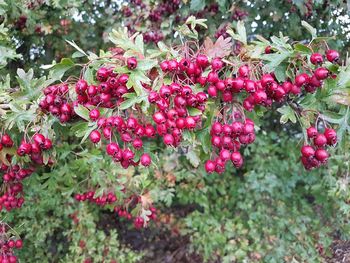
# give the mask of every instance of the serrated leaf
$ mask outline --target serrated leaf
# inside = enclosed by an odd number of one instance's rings
[[[74,107],[74,110],[77,115],[84,119],[88,121],[90,120],[89,117],[89,112],[91,112],[87,108],[80,104],[78,106]]]
[[[307,31],[309,31],[312,36],[313,39],[317,37],[317,32],[315,28],[310,25],[310,24],[305,21],[302,21],[301,24]]]
[[[298,43],[294,45],[294,49],[299,52],[301,52],[307,54],[311,54],[313,53],[311,49],[308,47],[300,43]]]
[[[190,10],[195,11],[199,11],[203,9],[204,9],[205,5],[206,5],[206,1],[204,0],[191,0],[190,6]]]
[[[193,166],[197,168],[199,166],[200,160],[200,159],[197,153],[192,149],[187,152],[186,157],[190,162]]]
[[[187,108],[187,109],[190,116],[194,116],[201,115],[202,113],[202,111],[196,108],[190,107]]]
[[[79,52],[85,56],[87,56],[87,54],[73,41],[66,40],[67,44],[68,43],[73,47]]]
[[[289,121],[293,122],[291,123],[296,123],[296,118],[294,110],[288,105],[278,109],[276,110],[282,114],[282,115],[280,119],[280,122],[283,124],[287,123]]]
[[[224,39],[224,37],[220,36],[216,41],[214,45],[213,41],[208,37],[206,38],[204,42],[204,54],[205,54],[210,58],[220,57],[221,58],[227,56],[231,53],[232,49],[232,41],[231,43],[232,38],[229,37]]]
[[[157,60],[145,59],[143,60],[139,60],[138,62],[137,69],[140,70],[146,71],[151,69],[157,65]]]

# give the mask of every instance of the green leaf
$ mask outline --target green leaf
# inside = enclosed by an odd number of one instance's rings
[[[194,116],[201,115],[202,113],[202,111],[196,108],[190,107],[187,108],[188,111],[190,116]]]
[[[85,56],[89,56],[73,41],[66,40],[67,44],[68,43],[73,47],[80,53]]]
[[[197,153],[192,149],[191,151],[190,149],[186,155],[186,157],[190,162],[193,166],[197,168],[199,166],[200,160],[200,159]]]
[[[199,11],[203,9],[204,9],[205,5],[206,5],[206,1],[204,0],[191,0],[190,6],[190,10],[195,11]]]
[[[245,26],[243,21],[238,21],[237,24],[236,29],[237,33],[233,33],[235,32],[231,29],[228,29],[227,32],[232,38],[243,43],[243,44],[247,45],[247,38]]]
[[[311,54],[313,53],[311,49],[308,47],[302,44],[298,43],[294,45],[294,49],[299,52],[307,54]]]
[[[88,121],[90,120],[89,116],[89,112],[91,112],[87,108],[80,104],[76,107],[74,107],[74,109],[75,113],[81,117],[82,118]]]
[[[313,39],[317,37],[317,32],[315,28],[310,25],[310,24],[305,21],[302,21],[301,24],[312,36]]]
[[[74,66],[74,62],[71,59],[67,58],[63,58],[60,63],[56,64],[52,67],[51,68],[50,72],[51,78],[55,79],[56,80],[60,80],[64,75],[66,71],[67,71]]]
[[[283,124],[287,123],[289,121],[293,122],[291,123],[296,123],[296,118],[294,110],[288,105],[278,109],[276,110],[282,114],[282,115],[280,119],[280,122]]]
[[[146,71],[151,69],[157,65],[157,60],[145,59],[143,60],[138,61],[137,68],[139,70],[141,70]]]
[[[293,54],[287,51],[284,51],[280,53],[265,54],[260,56],[261,58],[262,59],[268,61],[268,63],[266,63],[265,67],[267,71],[274,71],[281,63],[292,55]]]

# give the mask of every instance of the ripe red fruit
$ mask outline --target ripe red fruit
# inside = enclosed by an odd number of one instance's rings
[[[102,82],[107,80],[110,74],[110,70],[106,68],[102,67],[97,70],[96,77],[98,81]]]
[[[143,145],[143,143],[141,139],[139,138],[135,138],[133,142],[133,147],[136,149],[141,149]]]
[[[213,173],[215,170],[216,165],[214,161],[210,160],[207,160],[205,164],[205,169],[207,173]]]
[[[99,131],[95,130],[91,132],[89,138],[90,136],[90,141],[93,143],[98,143],[101,139],[101,135]]]
[[[129,149],[125,149],[123,152],[123,156],[122,154],[124,160],[128,160],[128,161],[132,159],[133,159],[135,154]]]
[[[267,99],[267,95],[265,91],[261,90],[257,90],[253,95],[254,101],[256,104],[260,104],[266,101]]]
[[[165,134],[163,138],[164,144],[169,145],[173,145],[174,143],[174,139],[173,135],[169,134]]]
[[[166,118],[164,114],[165,113],[159,112],[157,112],[153,114],[153,119],[156,124],[164,124],[166,122]]]
[[[321,149],[317,149],[315,153],[315,156],[317,160],[323,163],[325,163],[328,159],[329,155],[327,151],[325,149],[319,148]]]
[[[271,51],[273,51],[271,46],[266,46],[265,50],[265,54],[269,54],[273,52]]]
[[[335,130],[330,128],[326,128],[324,134],[327,140],[327,144],[329,145],[333,145],[336,144],[337,140],[337,135]]]
[[[168,61],[163,61],[160,63],[160,67],[163,72],[167,71],[169,67]]]
[[[120,149],[117,143],[112,142],[108,144],[107,143],[106,150],[107,154],[111,156],[115,156],[119,151]]]
[[[85,80],[81,79],[76,83],[75,88],[76,93],[81,95],[84,94],[88,87],[88,83]],[[50,104],[52,103],[47,102]]]
[[[33,141],[38,144],[42,149],[45,143],[45,139],[44,135],[38,133],[33,136]]]
[[[240,153],[238,152],[233,152],[231,155],[231,160],[234,166],[238,168],[240,168],[243,164],[243,159]]]
[[[315,65],[320,64],[322,64],[323,60],[323,56],[321,54],[317,53],[313,53],[310,57],[310,62]]]
[[[328,61],[334,63],[332,62],[336,62],[338,61],[340,56],[338,52],[335,50],[327,50],[326,55],[326,57]]]
[[[92,121],[96,121],[100,116],[100,111],[98,109],[94,109],[89,112],[89,117]]]
[[[317,134],[315,138],[314,139],[314,144],[318,147],[324,147],[322,146],[326,145],[327,141],[327,139],[325,135],[323,134]]]
[[[151,158],[149,154],[145,153],[140,157],[140,162],[143,166],[148,167],[151,163]]]
[[[261,84],[263,88],[266,88],[276,81],[274,79],[271,75],[272,74],[266,74],[262,76],[261,80]]]
[[[217,88],[213,85],[212,85],[208,87],[208,95],[211,97],[216,98],[217,96]]]
[[[229,150],[225,149],[222,149],[220,152],[220,159],[222,159],[224,161],[228,161],[230,159],[230,155],[231,155]]]
[[[196,127],[196,123],[195,119],[191,116],[187,116],[189,117],[186,117],[185,122],[186,128],[189,129],[194,129]]]
[[[63,103],[60,108],[61,113],[66,114],[71,114],[72,112],[72,108],[70,104],[68,103]]]
[[[214,122],[211,129],[211,132],[216,135],[220,135],[222,131],[222,125],[218,122]]]
[[[309,158],[313,156],[314,156],[315,152],[315,151],[312,146],[308,145],[304,145],[301,149],[301,153],[304,157]]]
[[[208,58],[206,55],[200,54],[198,56],[197,54],[196,61],[197,65],[201,67],[202,68],[203,68],[207,67],[209,63]]]
[[[216,83],[219,79],[217,72],[213,71],[211,71],[208,73],[207,80],[208,82],[212,83]]]
[[[137,66],[137,61],[135,57],[131,57],[127,59],[127,67],[131,70],[135,69]]]
[[[19,240],[16,240],[15,245],[17,249],[18,247],[18,249],[22,248],[23,244],[23,242],[20,238]]]
[[[314,76],[319,80],[323,80],[327,78],[329,74],[329,71],[325,68],[320,67],[322,68],[317,68],[314,73]]]
[[[248,65],[242,65],[244,66],[239,67],[238,71],[238,75],[243,78],[247,78],[249,75],[250,69]]]
[[[316,128],[314,127],[309,127],[307,130],[307,135],[309,139],[314,138],[315,138],[318,133]]]
[[[309,77],[306,73],[302,73],[298,75],[297,75],[295,79],[295,85],[299,87],[303,86],[305,84],[309,81]]]
[[[48,150],[52,148],[52,141],[50,139],[46,138],[44,144],[42,148],[45,150]]]
[[[217,71],[221,69],[224,65],[223,60],[222,62],[221,58],[214,58],[211,63],[211,66],[213,71]]]
[[[1,139],[1,143],[4,147],[8,147],[8,148],[12,147],[14,143],[11,138],[8,134],[3,134],[3,135]]]

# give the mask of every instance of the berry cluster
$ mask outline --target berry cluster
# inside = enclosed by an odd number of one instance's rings
[[[62,84],[60,85],[55,85],[47,87],[43,91],[45,97],[40,101],[39,105],[42,110],[46,113],[48,112],[60,119],[60,122],[64,123],[70,120],[74,116],[73,105],[69,101],[69,88],[67,84]]]
[[[42,165],[43,163],[43,155],[42,151],[46,151],[51,149],[52,147],[52,142],[50,139],[39,133],[36,133],[32,138],[32,140],[30,141],[23,140],[20,145],[17,149],[17,153],[19,156],[30,155],[32,161],[36,164]]]
[[[164,36],[162,32],[163,31],[157,30],[153,30],[155,31],[149,31],[143,34],[143,39],[145,43],[151,43],[149,42],[158,43],[160,40],[161,42],[164,38]]]
[[[77,194],[75,195],[75,199],[78,201],[90,201],[88,202],[94,203],[100,206],[104,206],[108,204],[111,204],[117,201],[117,198],[114,193],[110,192],[106,194],[104,193],[103,195],[98,197],[94,197],[95,195],[95,191],[89,191],[82,194]]]
[[[153,115],[153,119],[156,124],[156,129],[159,135],[163,137],[164,144],[167,145],[177,147],[181,141],[182,137],[182,131],[186,129],[191,130],[195,129],[197,125],[201,120],[200,115],[194,116],[190,116],[187,107],[197,108],[203,111],[205,108],[205,103],[207,99],[207,95],[203,92],[194,93],[190,86],[182,86],[176,83],[172,83],[171,85],[163,85],[158,92],[152,91],[149,94],[148,99],[150,103],[155,104],[158,109]]]
[[[214,154],[218,156],[213,160],[207,160],[205,164],[205,168],[208,173],[216,172],[220,174],[224,172],[227,161],[231,160],[233,164],[236,168],[240,168],[243,164],[243,158],[239,151],[241,145],[245,145],[253,143],[255,140],[254,126],[254,122],[250,119],[246,119],[244,123],[237,121],[235,121],[230,124],[228,123],[222,124],[219,122],[214,122],[211,128],[210,135],[211,133],[211,141],[213,148],[219,152]]]
[[[146,220],[146,222],[144,218],[140,216],[135,216],[133,219],[133,217],[127,210],[120,207],[115,207],[114,211],[115,211],[118,216],[118,217],[127,219],[128,220],[133,220],[134,227],[137,229],[139,229],[147,226],[148,221],[151,220],[155,221],[157,218],[157,212],[156,208],[152,207],[149,208],[151,214],[147,216]]]
[[[11,235],[8,230],[9,230],[7,226],[3,223],[0,223],[0,263],[15,263],[17,262],[17,258],[14,254],[14,249],[21,249],[23,245],[23,241],[21,239],[17,239],[12,236]]]
[[[302,147],[301,150],[302,157],[301,158],[302,163],[307,170],[311,170],[312,169],[320,166],[326,163],[329,157],[329,154],[325,148],[327,146],[334,146],[337,142],[337,136],[336,131],[330,128],[326,128],[323,134],[318,132],[316,127],[309,127],[307,130],[307,136],[309,140],[312,140],[312,144],[307,144]]]
[[[43,165],[44,163],[42,151],[48,150],[52,148],[52,141],[40,133],[36,133],[30,140],[23,140],[16,151],[18,156],[21,157],[26,155],[30,156],[31,163],[29,168],[24,168],[17,164],[12,165],[11,162],[13,156],[7,152],[6,157],[8,165],[1,163],[0,172],[2,174],[4,194],[0,197],[0,211],[4,207],[8,211],[22,206],[24,202],[23,193],[23,187],[21,181],[32,174],[35,170],[34,165]],[[2,134],[0,141],[0,151],[4,148],[11,148],[14,146],[14,142],[8,134]],[[48,163],[52,164],[52,160],[50,158]]]
[[[127,168],[131,165],[137,166],[140,162],[134,162],[135,152],[125,146],[128,144],[133,147],[135,151],[141,151],[143,148],[143,142],[141,138],[145,137],[150,138],[154,137],[156,132],[154,128],[151,124],[142,125],[136,118],[130,117],[125,120],[119,116],[112,116],[107,118],[101,117],[98,109],[92,109],[89,114],[91,121],[97,121],[98,128],[101,130],[104,137],[109,142],[106,147],[107,154],[113,158],[115,162],[120,162],[123,168]],[[90,133],[90,141],[96,144],[100,142],[101,138],[101,134],[99,130],[95,130]],[[150,157],[146,152],[141,156],[140,161],[143,166],[147,166],[152,162]],[[121,149],[117,142],[111,142],[112,138],[116,138],[117,134],[119,141],[124,144],[124,149]]]
[[[60,122],[64,123],[72,119],[75,115],[73,107],[78,104],[82,104],[86,106],[96,106],[98,105],[102,107],[111,108],[119,104],[124,100],[122,97],[125,93],[134,91],[130,88],[129,92],[126,84],[129,78],[128,74],[123,74],[117,75],[113,70],[113,68],[100,67],[96,74],[96,79],[100,82],[98,86],[90,85],[84,80],[80,79],[75,85],[76,100],[70,103],[69,94],[69,88],[67,84],[56,85],[47,87],[43,91],[45,97],[40,101],[39,106],[45,113],[49,112],[53,115],[59,118]],[[127,67],[131,70],[135,69],[137,66],[137,61],[135,57],[131,57],[126,60]]]

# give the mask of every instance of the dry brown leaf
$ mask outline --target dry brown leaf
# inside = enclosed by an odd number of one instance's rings
[[[149,192],[147,193],[146,193],[143,195],[141,195],[141,201],[142,207],[147,209],[148,208],[153,204],[153,201]]]
[[[232,38],[230,37],[224,39],[221,35],[216,41],[214,45],[213,41],[208,37],[206,38],[204,42],[204,54],[205,54],[210,58],[220,57],[221,58],[227,56],[231,53],[232,49],[232,41],[231,43]]]
[[[350,92],[344,91],[337,91],[339,92],[335,92],[335,94],[331,96],[331,97],[333,101],[339,104],[344,104],[342,105],[350,106]]]

